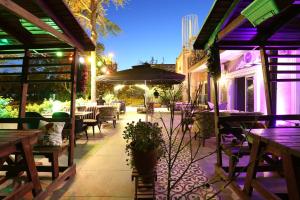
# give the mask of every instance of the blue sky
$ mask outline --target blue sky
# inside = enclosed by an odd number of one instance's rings
[[[215,0],[126,0],[128,1],[124,7],[117,8],[110,6],[107,11],[109,20],[110,19],[121,27],[122,31],[119,35],[99,39],[105,46],[105,53],[114,52],[114,58],[118,63],[119,67],[117,68],[120,70],[128,68],[141,62],[149,61],[153,56],[160,63],[174,63],[181,50],[182,43],[181,34],[181,20],[183,16],[190,14],[197,14],[199,21],[199,27],[201,27],[214,1]]]

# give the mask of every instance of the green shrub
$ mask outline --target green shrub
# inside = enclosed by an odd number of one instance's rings
[[[1,95],[0,97],[0,118],[14,118],[18,117],[18,109],[14,108],[11,104],[13,101],[13,99],[11,98],[3,98]]]

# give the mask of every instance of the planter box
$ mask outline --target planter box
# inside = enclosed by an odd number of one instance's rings
[[[268,19],[276,15],[292,1],[289,0],[255,0],[247,7],[240,13],[247,18],[253,25],[253,26],[257,26]]]

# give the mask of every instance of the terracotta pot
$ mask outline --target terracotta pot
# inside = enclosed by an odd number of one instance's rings
[[[137,151],[133,151],[133,160],[135,167],[140,175],[143,176],[151,176],[156,165],[157,161],[158,153],[157,155],[157,150],[153,150],[145,152]]]

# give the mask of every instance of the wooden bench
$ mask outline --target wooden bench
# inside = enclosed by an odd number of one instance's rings
[[[33,155],[37,155],[46,157],[52,165],[48,166],[43,166],[37,165],[36,167],[38,172],[51,172],[52,174],[52,180],[54,180],[59,176],[59,172],[63,172],[64,170],[68,168],[68,166],[62,166],[64,167],[59,166],[59,156],[67,150],[69,146],[70,141],[69,140],[70,129],[64,129],[62,133],[64,139],[63,140],[63,145],[61,146],[49,146],[35,145],[33,148]],[[50,122],[64,122],[68,123],[71,119],[63,119],[41,118],[22,118],[21,121],[17,121],[23,124],[24,129],[25,128],[27,127],[26,123],[32,122],[32,120],[42,120]],[[16,120],[20,120],[21,119],[16,119],[6,120],[0,119],[0,123],[16,123]],[[6,166],[3,166],[2,170],[6,170]],[[15,155],[18,156],[18,154]]]

